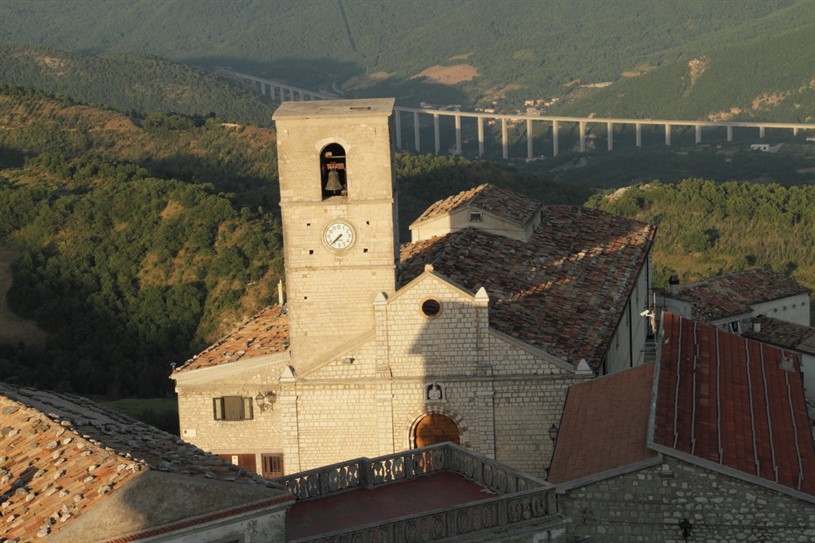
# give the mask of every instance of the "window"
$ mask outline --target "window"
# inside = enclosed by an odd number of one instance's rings
[[[478,211],[474,211],[469,213],[469,221],[472,222],[482,222],[483,218],[482,217],[482,212]]]
[[[734,321],[730,323],[730,328],[733,333],[739,333],[740,326],[739,325],[739,321]]]
[[[253,416],[252,398],[237,396],[225,396],[213,398],[213,412],[215,420],[235,421],[244,420],[251,420]]]
[[[276,478],[284,475],[283,454],[267,454],[265,453],[261,455],[262,467],[262,476],[265,478]]]
[[[338,144],[334,143],[326,146],[322,151],[320,155],[320,168],[322,195],[323,200],[336,196],[347,196],[346,159],[344,148]]]
[[[423,301],[421,305],[421,310],[423,314],[429,318],[435,318],[440,314],[441,310],[441,305],[439,301],[432,298],[430,298]]]

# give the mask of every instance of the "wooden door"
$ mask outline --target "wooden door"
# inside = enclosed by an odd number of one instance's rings
[[[416,426],[414,435],[416,448],[424,447],[435,444],[449,441],[460,445],[460,438],[458,426],[451,418],[441,414],[430,414],[421,419]]]

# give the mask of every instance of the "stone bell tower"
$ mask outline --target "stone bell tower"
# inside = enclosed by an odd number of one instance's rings
[[[296,364],[317,359],[374,327],[373,301],[378,292],[393,293],[396,286],[396,264],[398,257],[397,205],[390,118],[393,112],[394,99],[367,99],[360,100],[284,102],[272,117],[276,122],[289,329],[292,359]]]

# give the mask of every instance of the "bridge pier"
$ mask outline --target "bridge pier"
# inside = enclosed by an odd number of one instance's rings
[[[420,128],[419,115],[418,111],[413,113],[414,135],[414,140],[415,150],[418,154],[420,151]]]
[[[532,119],[526,119],[527,139],[527,158],[531,160],[534,156],[533,151],[533,127],[532,123],[533,123]]]
[[[607,150],[612,152],[613,148],[613,123],[611,122],[607,122]]]
[[[727,140],[728,142],[732,142],[733,140],[733,127],[731,126],[727,126]]]
[[[579,121],[579,149],[581,153],[584,153],[586,149],[585,141],[586,125],[586,121]]]
[[[665,145],[670,147],[671,143],[671,125],[666,123],[664,128],[665,134]]]
[[[395,132],[396,138],[396,148],[402,151],[402,144],[401,121],[401,115],[398,110],[394,110],[393,114],[394,118]]]
[[[798,129],[799,128],[795,127],[793,129],[793,136],[797,136],[798,134]]]
[[[483,157],[484,153],[484,132],[483,117],[477,117],[478,146],[479,157]]]
[[[439,114],[434,114],[434,128],[435,154],[438,155],[440,151],[440,137],[439,118]]]
[[[558,156],[559,152],[559,124],[557,120],[553,120],[552,128],[553,144],[553,157]]]
[[[508,147],[508,140],[507,119],[502,117],[502,145],[503,159],[506,160],[509,158]]]
[[[462,152],[462,146],[461,123],[461,115],[455,115],[454,118],[455,127],[456,145],[456,153],[460,155]]]
[[[761,126],[760,128],[759,126],[759,137],[762,139],[766,138],[765,137],[765,127]]]
[[[635,123],[635,143],[636,147],[641,147],[642,145],[641,123]]]
[[[697,124],[695,126],[695,143],[697,144],[701,143],[702,139],[702,129],[701,125]]]

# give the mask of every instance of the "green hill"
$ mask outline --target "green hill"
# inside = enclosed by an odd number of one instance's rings
[[[67,96],[80,102],[108,107],[142,116],[152,112],[175,113],[194,116],[219,117],[229,121],[270,126],[273,104],[239,84],[193,68],[158,58],[131,53],[115,53],[103,54],[73,53],[42,48],[0,46],[0,81],[23,87],[35,88],[51,93]]]
[[[272,77],[317,90],[343,89],[348,95],[391,95],[408,105],[425,99],[435,103],[488,104],[495,100],[505,107],[521,106],[524,98],[581,97],[580,85],[600,82],[648,83],[650,78],[623,76],[644,73],[658,83],[670,84],[669,92],[636,91],[623,84],[624,98],[614,100],[614,83],[604,101],[595,108],[622,114],[645,100],[649,111],[665,111],[665,116],[678,117],[679,113],[702,116],[732,107],[746,108],[759,96],[793,92],[812,79],[813,47],[802,47],[815,22],[812,0],[744,0],[737,2],[675,2],[671,0],[598,2],[594,0],[544,3],[484,0],[404,0],[400,2],[373,0],[302,1],[298,0],[249,0],[235,4],[217,0],[138,2],[88,0],[31,3],[25,0],[4,0],[0,40],[9,45],[31,45],[90,52],[140,52],[207,68],[224,67]],[[709,58],[709,74],[694,85],[677,83],[690,60]],[[793,111],[781,108],[771,114],[783,118]],[[673,112],[677,96],[684,97]]]

